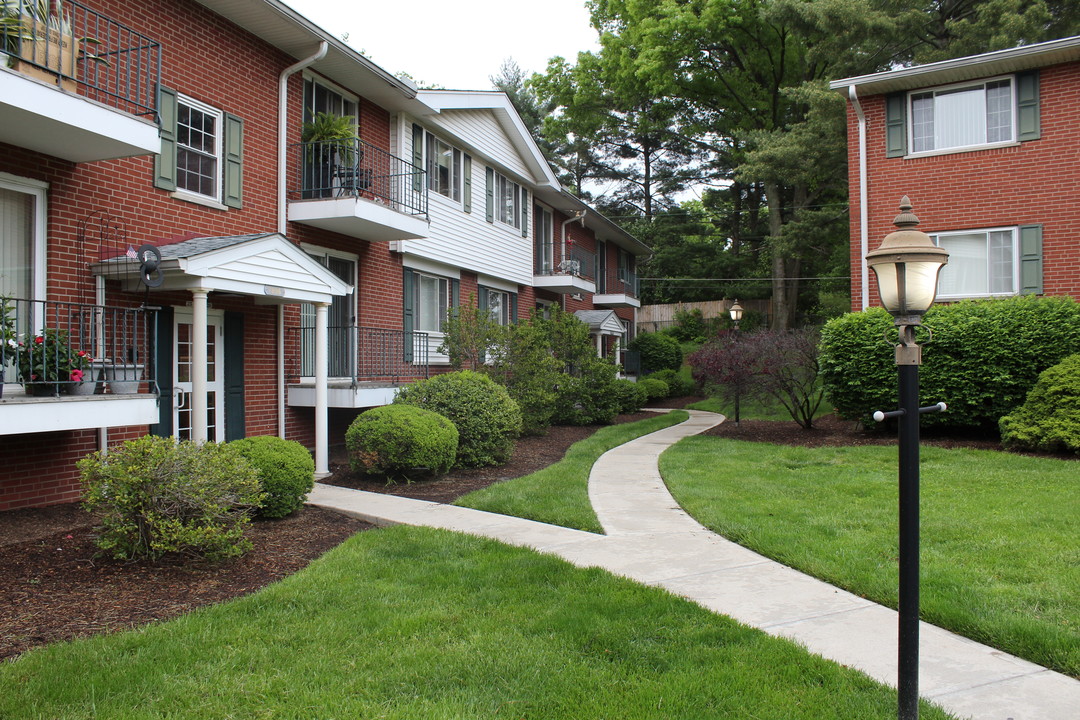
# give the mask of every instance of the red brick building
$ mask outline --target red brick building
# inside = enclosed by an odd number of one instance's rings
[[[315,451],[317,471],[327,470],[328,447],[357,412],[389,401],[398,386],[449,367],[437,352],[446,308],[477,301],[506,323],[553,302],[570,311],[607,308],[631,328],[637,303],[634,257],[648,249],[561,189],[506,97],[498,93],[426,93],[390,74],[276,0],[68,0],[35,18],[35,2],[14,3],[29,32],[0,38],[0,293],[4,301],[0,339],[0,510],[71,501],[80,496],[75,460],[96,449],[150,432],[213,442],[268,433],[299,440]],[[349,119],[351,139],[301,138],[320,112]],[[86,356],[82,383],[58,368],[81,350]],[[603,351],[614,349],[611,318],[597,330]],[[43,338],[38,356],[24,348]],[[19,365],[37,356],[37,371]]]
[[[939,285],[939,300],[1016,295],[1026,293],[1080,297],[1080,219],[1075,200],[1080,184],[1076,173],[1080,149],[1080,36],[1028,46],[836,81],[830,86],[849,98],[848,125],[851,231],[852,304],[855,311],[877,303],[877,294],[863,258],[893,229],[900,198],[907,194],[924,231],[951,254]]]

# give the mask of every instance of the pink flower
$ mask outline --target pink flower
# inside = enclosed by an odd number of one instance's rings
[[[83,371],[80,369],[75,369],[70,372],[70,377],[71,381],[76,382],[81,382],[83,379]]]
[[[41,344],[44,342],[44,338],[41,336],[36,336],[34,340],[35,344]]]

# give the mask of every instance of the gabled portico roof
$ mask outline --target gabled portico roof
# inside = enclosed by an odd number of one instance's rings
[[[610,310],[579,310],[574,313],[577,318],[588,325],[591,333],[598,333],[604,335],[621,335],[624,331],[621,320],[615,312]]]
[[[304,302],[331,302],[333,297],[349,294],[353,289],[277,232],[234,236],[195,238],[158,247],[162,257],[159,269],[163,276],[162,290],[187,290],[202,288],[212,291],[248,295],[256,298],[256,302],[274,304]],[[124,258],[100,262],[93,268],[96,274],[126,279],[128,290],[135,289],[139,265]]]

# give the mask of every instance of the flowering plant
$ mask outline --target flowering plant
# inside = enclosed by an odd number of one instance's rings
[[[84,351],[72,351],[70,345],[67,331],[47,328],[40,334],[18,343],[18,364],[21,381],[25,383],[51,383],[73,381],[80,382],[83,378],[85,369],[89,367],[91,359],[90,354]]]

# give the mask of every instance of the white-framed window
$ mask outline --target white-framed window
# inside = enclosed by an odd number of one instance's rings
[[[429,190],[440,194],[457,202],[461,201],[462,169],[462,154],[460,150],[430,132],[425,131],[424,160],[424,166],[426,170]]]
[[[1018,254],[1017,227],[939,233],[931,236],[935,244],[949,252],[949,260],[941,272],[938,288],[938,296],[943,299],[1018,294]]]
[[[46,193],[49,186],[45,183],[0,172],[0,295],[13,298],[45,300]]]
[[[414,327],[417,331],[428,332],[442,332],[448,309],[451,305],[450,294],[450,281],[446,278],[416,272],[415,276],[414,289],[415,297],[414,301],[415,315]]]
[[[494,176],[495,186],[495,216],[500,222],[521,229],[521,209],[525,193],[519,184],[496,172]]]
[[[311,122],[317,113],[322,112],[343,117],[353,117],[354,125],[358,124],[359,117],[357,97],[313,77],[305,77],[304,92],[303,122]]]
[[[500,325],[509,325],[511,322],[511,302],[509,292],[487,289],[486,294],[486,307],[491,317]]]
[[[554,267],[554,239],[553,214],[549,209],[536,205],[535,212],[535,234],[537,269],[540,274],[550,274]]]
[[[1014,83],[1013,77],[1002,77],[979,82],[955,85],[914,92],[908,94],[909,110],[909,146],[913,154],[1015,142],[1017,125]]]
[[[344,296],[333,296],[327,317],[328,331],[328,376],[336,378],[354,377],[357,358],[356,301],[354,292]],[[316,246],[304,244],[303,248],[309,256],[344,282],[355,287],[357,276],[357,255],[330,250]],[[316,309],[312,303],[301,303],[302,361],[302,376],[314,377]]]
[[[217,201],[221,201],[222,135],[223,112],[184,95],[177,95],[177,117],[176,136],[177,150],[176,185],[177,191],[204,197]]]

